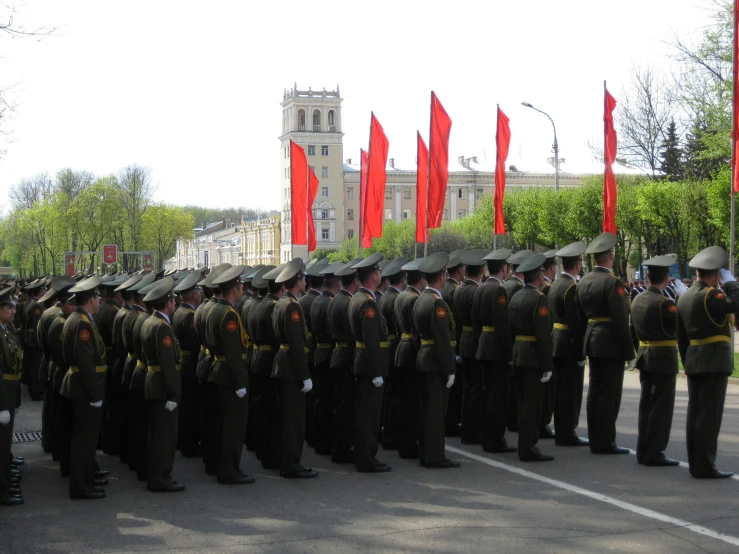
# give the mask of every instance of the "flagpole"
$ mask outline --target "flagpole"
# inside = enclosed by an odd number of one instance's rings
[[[604,201],[602,225],[603,225],[606,219],[606,212],[605,214],[607,208],[605,202],[606,173],[607,165],[608,165],[607,158],[608,155],[607,150],[607,131],[605,125],[605,118],[604,120],[604,134],[603,138],[604,152],[604,159],[603,157],[604,165]],[[604,79],[604,94],[603,98],[604,104],[604,119],[607,112],[607,83]]]
[[[731,190],[730,203],[730,244],[729,269],[733,276],[735,269],[735,224],[736,194],[734,187],[736,176],[736,158],[737,154],[735,146],[737,134],[739,131],[736,124],[737,120],[736,108],[737,109],[736,91],[737,79],[739,75],[736,56],[739,27],[739,13],[736,12],[739,7],[739,1],[734,1],[734,29],[732,54],[733,60],[732,106],[732,118],[733,122],[732,143]]]
[[[362,200],[363,196],[362,185],[362,150],[360,147],[360,153],[359,158],[360,162],[359,187],[358,186],[359,194],[359,214],[358,219],[359,223],[358,238],[358,256],[361,256],[362,252],[363,232],[363,212],[364,208]]]
[[[433,114],[433,102],[434,92],[432,89],[431,93],[431,97],[429,135],[429,144],[427,166],[426,202],[425,209],[426,207],[426,224],[424,234],[424,257],[427,257],[428,247],[428,243],[430,238],[429,221],[430,188],[431,165],[433,142],[432,138]]]
[[[307,263],[309,259],[310,254],[309,227],[310,221],[308,216],[311,210],[311,206],[309,206],[310,196],[310,175],[311,169],[307,161],[307,156],[306,159],[306,223],[306,247],[307,253],[305,262]]]
[[[361,197],[366,194],[366,189],[369,183],[372,140],[372,133],[374,114],[372,110],[371,115],[371,121],[369,137],[369,143],[367,155],[367,170],[365,182],[365,191],[362,193],[361,186],[362,177],[361,172],[361,152],[360,155],[360,212],[366,211],[368,198],[364,197],[364,207],[361,206],[362,202]],[[364,214],[360,214],[360,221],[362,225],[362,229],[360,235],[360,241],[358,251],[358,256],[362,258],[363,247],[364,227],[366,224]]]

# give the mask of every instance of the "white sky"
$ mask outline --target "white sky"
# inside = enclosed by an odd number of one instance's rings
[[[434,89],[453,121],[449,159],[462,155],[495,160],[495,107],[497,102],[511,119],[512,140],[508,164],[526,160],[537,166],[551,155],[552,129],[546,117],[519,105],[524,100],[549,113],[557,126],[561,156],[573,162],[590,158],[587,141],[602,141],[603,79],[617,100],[633,64],[665,64],[669,48],[664,43],[676,33],[695,36],[707,21],[707,0],[588,0],[362,1],[196,1],[132,0],[116,3],[98,0],[26,0],[18,16],[28,27],[55,26],[58,33],[39,42],[0,36],[0,86],[17,82],[14,94],[21,107],[7,128],[13,132],[6,156],[0,160],[0,205],[7,203],[7,189],[22,178],[67,167],[108,175],[133,162],[150,167],[160,201],[211,206],[279,207],[281,103],[284,88],[342,89],[343,103],[344,158],[358,158],[359,147],[366,148],[371,109],[383,125],[398,167],[414,167],[416,128],[427,138],[430,90]]]

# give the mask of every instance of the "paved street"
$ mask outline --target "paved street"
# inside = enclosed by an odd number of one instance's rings
[[[271,472],[263,472],[252,455],[245,452],[241,467],[258,480],[251,486],[224,487],[204,475],[200,461],[177,457],[174,477],[188,486],[187,493],[166,495],[150,493],[118,461],[99,454],[99,465],[113,471],[107,499],[99,501],[69,501],[66,481],[37,441],[14,445],[14,453],[26,457],[23,484],[25,506],[0,509],[0,553],[53,552],[346,552],[360,550],[386,552],[507,552],[511,551],[580,552],[739,552],[739,479],[711,481],[691,479],[686,468],[648,468],[637,465],[634,456],[594,456],[585,448],[561,448],[546,440],[540,443],[542,451],[557,458],[549,464],[520,463],[514,455],[490,455],[475,446],[462,446],[456,438],[448,442],[450,457],[463,463],[459,470],[425,470],[412,461],[400,460],[394,452],[381,452],[379,458],[393,466],[392,473],[373,475],[355,473],[353,466],[339,466],[305,448],[305,462],[321,472],[318,479],[299,482],[280,479]],[[729,388],[719,451],[718,468],[739,472],[739,384]],[[619,425],[619,444],[635,448],[638,395],[638,373],[628,371]],[[674,428],[667,455],[685,461],[684,425],[687,402],[686,380],[679,378]],[[25,401],[15,431],[40,429],[40,403]]]

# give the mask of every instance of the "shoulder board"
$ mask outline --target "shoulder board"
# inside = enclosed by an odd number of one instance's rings
[[[293,303],[298,303],[298,301],[291,297],[290,298],[290,302]]]
[[[274,305],[275,303],[276,305],[277,301],[273,299],[271,300]]]
[[[435,293],[432,293],[435,299],[441,299],[441,297]]]
[[[90,323],[90,321],[87,315],[83,314],[81,314],[81,317],[82,321],[87,322],[85,323]]]

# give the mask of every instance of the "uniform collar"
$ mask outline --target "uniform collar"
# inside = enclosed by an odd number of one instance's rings
[[[441,293],[437,290],[431,287],[427,286],[424,292],[429,292],[434,293],[440,297],[441,297]]]
[[[185,302],[181,303],[180,307],[183,307],[188,308],[192,310],[195,310],[195,308],[191,305],[188,303],[183,303]]]
[[[339,293],[342,293],[351,298],[353,297],[353,294],[346,289],[345,288],[341,288],[343,289],[340,289]]]
[[[543,277],[546,282],[546,283],[551,285],[552,281],[547,277],[545,276]]]
[[[333,298],[335,295],[330,291],[326,289],[321,294],[324,296],[328,296],[329,298]]]
[[[171,324],[171,322],[168,316],[165,314],[159,311],[155,311],[155,314],[162,319],[164,319],[166,322]]]
[[[451,283],[457,285],[461,284],[455,279],[451,277],[447,277],[447,283]]]
[[[568,273],[563,271],[561,274],[562,277],[566,277],[571,279],[575,282],[577,282],[577,278],[574,276]]]
[[[322,294],[321,291],[319,291],[315,289],[311,289],[308,293],[309,294],[313,294],[317,296],[319,296]]]
[[[359,291],[372,296],[372,298],[376,300],[376,296],[374,292],[364,287],[360,287]]]
[[[286,296],[295,300],[298,300],[298,298],[292,293],[288,291],[287,291],[284,296]]]
[[[475,284],[473,285],[479,286],[480,283],[472,279],[466,278],[464,279],[464,283]]]
[[[497,277],[493,276],[492,276],[485,282],[496,281],[498,284],[502,285],[505,283]]]
[[[515,280],[519,282],[519,283],[523,285],[525,284],[522,279],[515,275],[511,275],[511,278],[508,280]]]
[[[410,291],[415,293],[416,295],[420,295],[421,293],[417,288],[411,285],[408,285],[406,290],[410,290]]]
[[[401,291],[395,287],[391,285],[391,286],[388,287],[388,290],[393,290],[400,295]]]
[[[594,265],[594,270],[597,270],[602,272],[606,272],[612,274],[613,274],[613,270],[610,268],[605,267],[596,265],[595,267]]]

